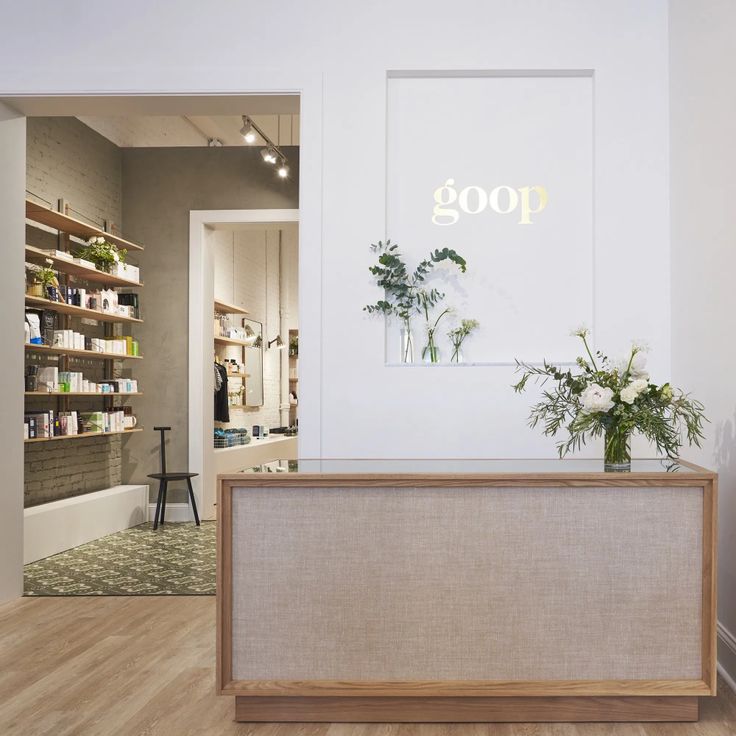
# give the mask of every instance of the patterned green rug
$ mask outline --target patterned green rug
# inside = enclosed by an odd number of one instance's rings
[[[167,523],[154,532],[151,522],[116,533],[42,560],[26,565],[24,570],[26,596],[157,595],[214,595],[216,591],[216,522],[203,522],[200,528],[191,523]]]

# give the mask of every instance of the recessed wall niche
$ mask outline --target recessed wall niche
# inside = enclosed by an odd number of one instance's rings
[[[467,260],[467,273],[439,266],[426,283],[447,294],[436,314],[448,305],[455,311],[441,321],[437,331],[442,365],[449,362],[452,347],[445,333],[465,318],[478,319],[480,326],[463,345],[465,364],[510,364],[516,358],[533,361],[546,357],[564,363],[574,359],[568,331],[582,322],[592,326],[594,315],[594,79],[591,72],[390,72],[387,79],[387,237],[398,243],[411,267],[435,248],[453,248]],[[386,338],[386,363],[401,364],[400,323],[388,320]],[[425,318],[417,313],[412,321],[416,364],[420,364],[425,337]]]

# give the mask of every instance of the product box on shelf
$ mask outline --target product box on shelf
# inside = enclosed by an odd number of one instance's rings
[[[114,264],[112,274],[118,277],[129,280],[137,283],[139,281],[140,271],[138,267],[131,264],[118,262],[119,263]]]

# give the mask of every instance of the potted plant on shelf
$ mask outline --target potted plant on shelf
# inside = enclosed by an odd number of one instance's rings
[[[36,264],[27,263],[26,267],[32,275],[27,294],[31,296],[41,297],[54,301],[58,301],[61,297],[58,278],[56,271],[52,267],[54,262],[50,259],[45,259],[45,265],[43,266]]]
[[[124,249],[120,249],[114,244],[109,242],[102,236],[93,236],[88,239],[87,243],[78,250],[75,254],[78,258],[92,262],[98,270],[111,274],[117,263],[124,263],[128,252]]]
[[[447,334],[453,347],[453,351],[451,355],[450,362],[463,363],[463,356],[461,351],[461,347],[466,338],[476,329],[480,326],[478,321],[474,319],[463,319],[458,327],[451,329]]]
[[[561,458],[582,446],[591,438],[604,437],[604,470],[609,471],[629,471],[631,466],[630,441],[633,432],[639,432],[651,442],[659,453],[675,460],[681,447],[683,430],[689,444],[699,446],[703,438],[704,406],[668,383],[660,385],[650,382],[642,346],[634,344],[627,358],[615,363],[598,351],[593,355],[588,343],[589,329],[582,327],[571,333],[582,340],[587,355],[576,360],[578,371],[564,370],[545,361],[540,367],[516,360],[522,378],[512,387],[518,394],[524,390],[530,377],[543,384],[551,381],[552,387],[542,390],[542,399],[532,407],[529,419],[531,428],[541,424],[545,435],[554,436],[561,430],[567,430],[567,437],[556,445]]]
[[[429,328],[430,324],[429,310],[435,306],[444,298],[444,294],[435,289],[429,290],[424,288],[425,279],[439,262],[449,261],[457,265],[461,272],[466,272],[466,260],[453,250],[445,248],[430,253],[429,257],[421,261],[411,273],[397,245],[388,240],[371,245],[371,250],[378,255],[378,263],[368,268],[370,272],[375,278],[377,286],[384,290],[385,298],[363,308],[370,314],[380,314],[397,317],[401,324],[401,363],[414,363],[414,352],[412,332],[412,319],[415,314],[424,314]],[[439,316],[435,322],[434,329],[436,324],[443,315]]]

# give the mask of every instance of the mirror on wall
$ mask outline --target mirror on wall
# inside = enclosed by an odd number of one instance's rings
[[[243,318],[243,327],[250,336],[250,329],[255,336],[253,344],[244,348],[244,360],[246,375],[244,405],[250,407],[259,407],[264,405],[263,377],[263,328],[262,323],[251,319]]]

